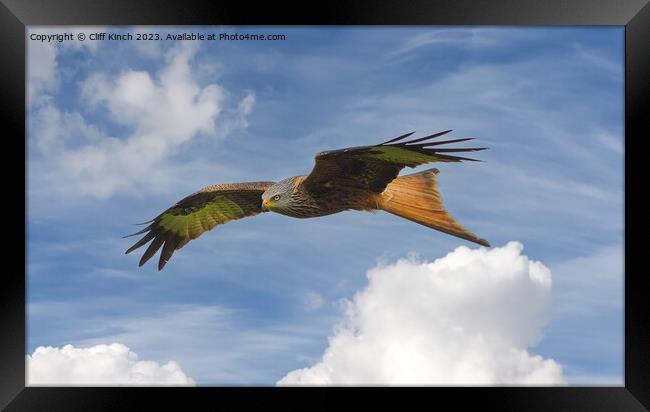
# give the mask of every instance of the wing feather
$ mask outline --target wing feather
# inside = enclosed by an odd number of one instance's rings
[[[302,187],[316,197],[323,197],[329,194],[335,195],[341,187],[356,187],[376,193],[381,193],[391,181],[397,177],[401,169],[405,167],[413,167],[432,162],[445,162],[478,161],[474,159],[448,154],[450,153],[480,151],[486,149],[482,147],[458,148],[438,147],[442,145],[472,140],[474,138],[464,138],[441,141],[430,141],[434,139],[447,134],[452,130],[448,130],[406,141],[403,140],[415,132],[404,134],[377,145],[354,147],[322,152],[318,153],[315,158],[316,162],[314,168],[302,183]]]
[[[136,243],[127,250],[126,253],[127,254],[140,247],[152,240],[156,234],[156,232],[155,231],[151,231],[148,233]]]
[[[164,232],[158,230],[153,240],[149,245],[139,262],[139,266],[143,265],[156,253],[165,240]]]
[[[196,238],[217,226],[235,220],[261,213],[261,194],[275,183],[273,182],[252,182],[248,183],[222,184],[207,187],[184,198],[149,222],[148,226],[141,230],[125,237],[143,234],[145,235],[126,251],[126,255],[151,241],[140,260],[139,265],[143,265],[162,247],[158,264],[158,270],[162,269],[169,260],[175,251],[181,248],[191,240]]]

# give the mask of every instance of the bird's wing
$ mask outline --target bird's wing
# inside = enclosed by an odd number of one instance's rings
[[[334,191],[341,186],[359,188],[377,193],[381,193],[391,181],[397,177],[401,169],[405,167],[414,167],[431,162],[457,162],[465,160],[477,161],[473,159],[457,156],[449,153],[484,150],[486,148],[456,148],[440,147],[441,145],[471,140],[473,138],[464,138],[441,141],[430,141],[452,131],[448,130],[427,136],[407,141],[402,140],[415,132],[408,133],[377,145],[354,147],[318,153],[315,157],[316,162],[314,168],[302,183],[303,188],[314,195],[322,195],[330,191]]]
[[[127,254],[151,241],[139,263],[140,267],[154,255],[162,245],[162,249],[157,270],[162,269],[175,251],[202,234],[218,225],[234,220],[261,213],[262,200],[261,196],[265,190],[272,186],[275,182],[251,182],[249,183],[221,184],[207,187],[184,198],[149,222],[144,223],[151,223],[142,230],[126,237],[142,234],[146,235],[126,251]]]

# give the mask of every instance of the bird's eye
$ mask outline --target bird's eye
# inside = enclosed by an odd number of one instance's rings
[[[278,201],[280,199],[280,195],[275,195],[273,198],[274,201]]]

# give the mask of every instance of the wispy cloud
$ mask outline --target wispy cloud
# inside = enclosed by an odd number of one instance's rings
[[[80,347],[91,347],[108,342],[120,342],[145,357],[161,363],[171,358],[183,366],[183,370],[203,385],[244,384],[268,384],[279,378],[286,370],[283,365],[291,364],[298,365],[301,358],[312,356],[312,348],[319,345],[326,324],[320,319],[310,325],[303,325],[292,322],[283,323],[277,321],[261,324],[255,321],[251,325],[251,315],[248,310],[212,305],[172,304],[147,306],[125,302],[119,303],[114,299],[105,299],[98,301],[51,302],[29,306],[30,316],[40,319],[46,318],[62,326],[62,335],[66,335],[65,342]],[[129,313],[119,313],[116,306],[131,305]],[[74,314],[85,308],[89,309],[82,318]],[[61,322],[62,317],[68,319],[65,324]]]
[[[302,300],[306,308],[311,311],[319,309],[326,303],[324,298],[317,292],[313,291],[308,291],[302,295]]]
[[[590,314],[596,311],[609,310],[623,310],[623,293],[624,265],[623,248],[618,245],[601,247],[590,255],[575,257],[552,266],[557,280],[554,310],[560,317],[571,313],[578,314]]]
[[[500,36],[498,31],[479,29],[460,29],[446,28],[448,29],[433,30],[417,34],[409,38],[401,45],[389,53],[389,56],[393,58],[401,55],[420,51],[419,49],[431,46],[449,46],[472,49],[473,48],[493,46],[500,44],[498,40]]]
[[[613,59],[599,54],[586,48],[580,42],[574,42],[573,45],[579,59],[590,66],[603,71],[607,73],[617,80],[620,80],[623,74],[623,65],[621,59]]]

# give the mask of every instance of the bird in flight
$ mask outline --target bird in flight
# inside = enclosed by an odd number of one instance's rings
[[[439,141],[433,140],[452,131],[448,130],[427,136],[406,141],[414,132],[408,133],[379,144],[326,151],[316,154],[314,167],[310,174],[286,178],[278,182],[256,182],[221,184],[206,187],[184,198],[148,222],[145,228],[126,237],[144,234],[142,238],[127,250],[126,255],[151,241],[138,263],[142,267],[162,246],[157,269],[162,269],[175,251],[216,226],[235,220],[269,211],[297,218],[308,218],[329,215],[347,210],[373,211],[382,210],[431,228],[488,247],[488,241],[480,238],[457,222],[445,209],[437,189],[436,175],[440,172],[434,168],[417,173],[397,177],[404,167],[413,167],[432,162],[476,161],[449,153],[477,151],[487,148],[448,148],[441,145],[471,140],[467,138]]]

